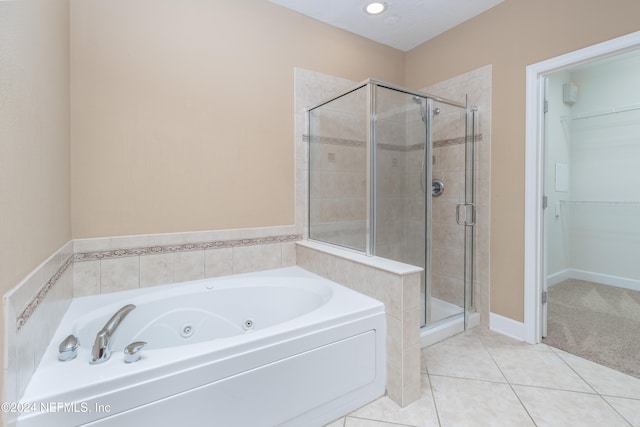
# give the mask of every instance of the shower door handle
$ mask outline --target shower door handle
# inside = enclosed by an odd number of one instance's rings
[[[475,225],[476,216],[475,207],[475,203],[465,203],[461,202],[456,205],[456,224],[463,226],[471,226]],[[471,221],[468,221],[468,217],[469,217],[467,208],[470,207],[471,209]],[[460,215],[461,209],[464,213],[463,220],[460,219]],[[460,208],[463,207],[463,210]]]
[[[465,206],[465,204],[463,203],[458,203],[456,206],[456,223],[461,226],[465,224],[466,220],[466,208],[465,211],[465,216],[464,220],[461,221],[460,218],[460,213],[461,207]]]

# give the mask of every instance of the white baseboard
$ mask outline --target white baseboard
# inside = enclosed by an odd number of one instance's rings
[[[616,276],[598,273],[575,269],[567,269],[557,273],[556,273],[547,277],[548,286],[552,286],[570,278],[598,283],[633,290],[640,291],[640,280],[632,279]]]
[[[566,269],[559,272],[547,276],[547,283],[549,287],[553,286],[564,281],[574,277],[571,275],[572,269]]]
[[[494,313],[490,313],[490,321],[489,326],[491,330],[496,332],[510,337],[521,341],[525,341],[525,326],[523,322],[519,322],[503,316]]]

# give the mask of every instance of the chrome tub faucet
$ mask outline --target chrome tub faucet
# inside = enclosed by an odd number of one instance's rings
[[[111,341],[113,336],[121,323],[124,319],[136,306],[132,304],[128,304],[120,309],[109,319],[101,330],[97,333],[92,350],[92,357],[90,363],[95,364],[102,363],[110,359],[111,354]]]

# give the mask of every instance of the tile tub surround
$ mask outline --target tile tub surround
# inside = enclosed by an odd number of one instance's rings
[[[73,269],[73,296],[77,297],[125,290],[256,271],[295,265],[295,251],[294,242],[302,238],[302,234],[274,234],[282,229],[270,228],[247,230],[194,233],[183,233],[119,237],[106,239],[87,239],[74,241],[75,251]]]
[[[421,268],[377,257],[370,257],[351,251],[311,241],[301,241],[296,243],[296,264],[307,270],[382,301],[385,305],[387,325],[387,396],[402,407],[409,405],[420,397],[420,328],[419,319],[420,313],[419,300],[420,278]]]
[[[3,296],[3,306],[5,319],[4,344],[5,355],[3,401],[15,403],[24,391],[60,321],[72,299],[72,276],[73,246],[70,240],[35,269],[15,287]]]
[[[75,240],[67,243],[26,277],[20,284],[4,295],[5,331],[4,401],[17,401],[24,391],[61,319],[73,297],[77,297],[122,290],[268,269],[295,265],[295,241],[302,238],[302,234],[295,234],[295,227],[267,227],[263,228],[130,236]]]

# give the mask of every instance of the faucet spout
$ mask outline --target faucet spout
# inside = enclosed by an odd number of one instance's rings
[[[107,361],[111,355],[111,341],[120,324],[124,319],[136,306],[132,304],[128,304],[120,309],[109,319],[101,330],[97,334],[92,350],[92,358],[90,362],[92,364],[98,364]]]

